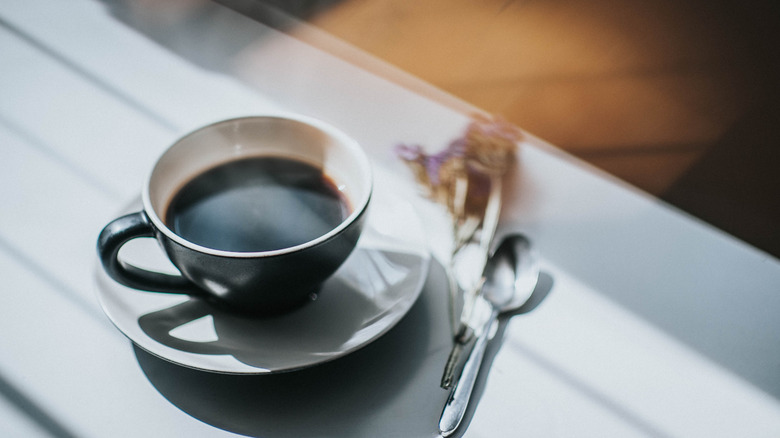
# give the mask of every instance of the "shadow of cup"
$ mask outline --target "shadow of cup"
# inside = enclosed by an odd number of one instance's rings
[[[370,248],[359,248],[349,262],[348,267],[327,281],[320,290],[315,301],[283,315],[265,316],[240,314],[200,299],[192,299],[142,315],[137,319],[138,327],[157,344],[191,355],[227,355],[253,368],[255,373],[287,371],[326,361],[352,351],[391,327],[392,321],[398,321],[415,302],[426,278],[428,261],[415,254]],[[219,368],[204,368],[230,373],[238,370]],[[201,368],[195,361],[191,366]]]
[[[239,361],[262,370],[271,360],[277,368],[294,368],[312,355],[330,353],[338,350],[360,328],[362,321],[348,317],[330,320],[326,324],[311,315],[311,306],[299,309],[291,313],[278,316],[256,317],[233,314],[198,299],[191,299],[178,305],[144,315],[137,320],[142,330],[154,340],[174,349],[190,353],[210,355],[230,355]],[[336,307],[348,315],[356,313],[358,309],[366,305],[366,296],[349,292],[350,285],[336,279],[331,281],[327,292],[334,295],[318,304],[318,311],[323,311],[323,306]],[[176,329],[207,316],[212,318],[216,339],[200,341],[181,338],[171,334]],[[276,354],[281,348],[285,351],[284,357]],[[327,314],[334,313],[325,308]]]
[[[212,373],[183,367],[166,361],[135,347],[138,362],[151,383],[165,398],[188,414],[210,425],[232,432],[250,436],[287,437],[337,436],[342,437],[395,436],[402,437],[431,436],[436,429],[439,415],[448,393],[439,388],[438,381],[451,344],[451,331],[447,306],[447,280],[442,267],[434,262],[431,266],[425,285],[416,303],[398,324],[374,342],[344,357],[312,367],[290,372],[259,375],[235,375]],[[144,322],[152,333],[158,334],[182,321],[195,319],[204,314],[204,310],[196,299],[175,307],[171,312],[153,314]],[[179,348],[189,348],[212,354],[229,350],[230,346],[217,341],[213,343],[195,343],[175,338],[169,339],[161,337]],[[214,316],[216,331],[241,329],[241,324],[220,327],[220,316]],[[240,357],[244,361],[252,361],[252,357]]]

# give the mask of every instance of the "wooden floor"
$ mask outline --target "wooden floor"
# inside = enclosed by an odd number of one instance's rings
[[[774,39],[777,6],[765,1],[593,0],[348,0],[323,2],[324,6],[306,20],[350,43],[492,113],[499,114],[528,131],[617,176],[771,252],[780,255],[780,180],[775,176],[780,157],[778,97]]]

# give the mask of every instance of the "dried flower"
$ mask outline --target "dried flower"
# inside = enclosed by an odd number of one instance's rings
[[[462,333],[462,321],[469,320],[475,298],[479,293],[483,270],[487,257],[489,243],[492,239],[497,225],[504,176],[513,165],[516,155],[517,143],[521,138],[521,131],[503,120],[479,115],[474,117],[462,135],[449,143],[446,148],[432,155],[426,154],[420,145],[398,145],[394,151],[411,168],[418,183],[426,189],[430,198],[446,207],[452,219],[452,246],[447,271],[451,279],[450,284],[451,303],[457,303],[459,295],[464,297],[462,313],[458,318],[456,305],[451,305],[453,328],[459,337]]]
[[[431,155],[425,154],[421,146],[400,144],[396,148],[396,154],[410,166],[418,183],[428,191],[428,196],[437,202],[444,204],[457,220],[461,220],[465,216],[482,215],[490,190],[491,176],[503,176],[513,164],[515,159],[516,146],[522,135],[519,129],[502,119],[476,115],[461,136],[453,140],[443,150]]]

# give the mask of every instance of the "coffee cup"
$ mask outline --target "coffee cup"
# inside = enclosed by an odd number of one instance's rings
[[[372,192],[371,166],[360,146],[343,132],[321,121],[299,116],[257,116],[226,120],[203,127],[179,139],[162,154],[145,182],[142,194],[143,210],[114,219],[100,233],[97,246],[102,265],[111,278],[123,285],[140,290],[192,295],[239,312],[262,313],[279,313],[301,305],[339,268],[356,246],[363,227]],[[156,239],[180,275],[155,272],[135,266],[121,259],[120,249],[131,240],[144,237]]]

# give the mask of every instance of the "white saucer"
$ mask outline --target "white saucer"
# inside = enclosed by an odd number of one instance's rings
[[[411,205],[399,197],[376,189],[365,229],[357,248],[335,275],[325,283],[317,298],[294,311],[280,316],[262,318],[242,316],[220,310],[200,300],[180,295],[140,291],[122,286],[111,279],[97,263],[97,294],[104,311],[117,328],[136,344],[148,352],[179,365],[207,371],[236,374],[264,374],[304,368],[343,356],[368,344],[390,329],[407,313],[419,296],[427,275],[430,260],[422,227]],[[134,239],[122,249],[119,256],[141,267],[168,272],[175,271],[153,239]],[[126,211],[136,211],[142,208],[137,199]]]

